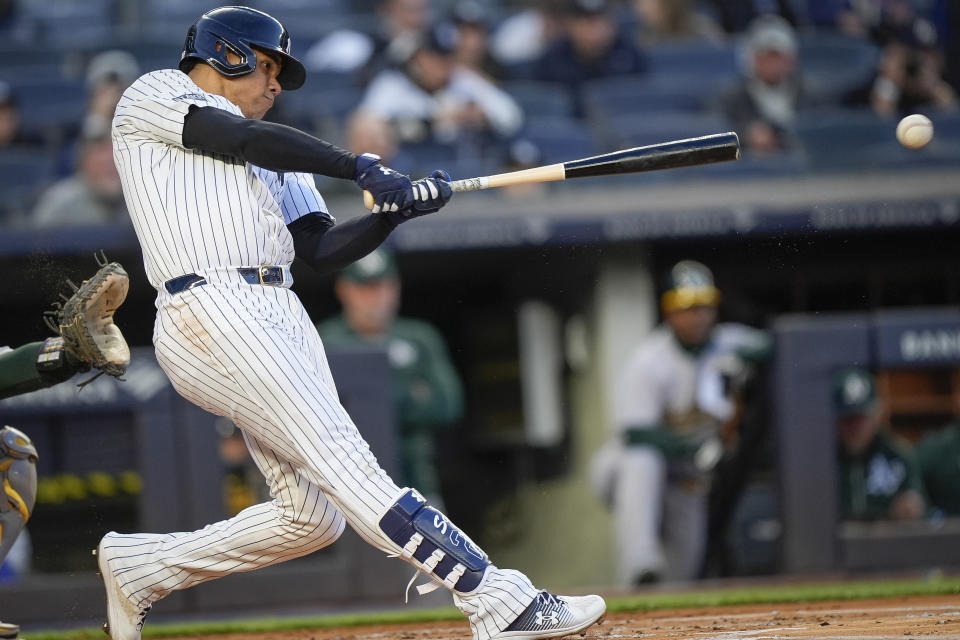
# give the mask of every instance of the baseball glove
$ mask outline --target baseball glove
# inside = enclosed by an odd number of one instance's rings
[[[78,287],[71,281],[67,281],[74,291],[70,297],[62,296],[65,301],[54,305],[54,310],[47,312],[45,319],[48,326],[63,338],[65,350],[76,359],[100,371],[96,377],[104,373],[118,378],[124,374],[130,361],[130,351],[120,329],[114,322],[114,312],[124,303],[129,287],[129,276],[118,262],[108,262],[105,255],[101,253],[96,259],[100,267],[97,273]],[[92,379],[80,385],[88,384]]]

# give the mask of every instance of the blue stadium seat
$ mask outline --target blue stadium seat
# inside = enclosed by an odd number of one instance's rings
[[[609,120],[606,134],[615,146],[623,148],[642,146],[664,142],[726,132],[731,130],[731,125],[725,117],[711,113],[686,113],[670,111],[666,112],[651,112],[647,114],[620,116]]]
[[[879,117],[867,108],[806,113],[799,116],[796,126],[796,134],[807,155],[811,170],[855,170],[869,167],[878,148],[899,146],[895,139],[896,120]]]
[[[79,2],[72,0],[45,0],[41,2],[27,2],[19,9],[36,25],[38,38],[57,47],[94,45],[106,41],[113,31],[115,20],[113,0],[86,0]]]
[[[800,66],[814,96],[825,102],[837,102],[846,94],[865,85],[874,75],[879,57],[879,51],[876,46],[864,40],[837,35],[805,34],[800,39]]]
[[[935,140],[951,140],[953,144],[960,145],[960,110],[950,112],[928,111],[920,111],[930,118],[934,125],[934,130]]]
[[[738,64],[735,49],[731,46],[721,46],[707,42],[693,42],[691,43],[667,43],[658,45],[645,51],[650,67],[650,72],[654,74],[678,74],[682,75],[693,74],[728,76],[737,74]]]
[[[390,166],[409,175],[415,179],[429,175],[434,169],[445,169],[454,180],[492,174],[498,171],[504,153],[497,148],[485,147],[472,147],[461,143],[449,144],[433,142],[403,144],[395,158],[390,160]]]
[[[363,94],[358,87],[346,84],[346,74],[310,73],[306,84],[299,90],[282,93],[278,99],[278,105],[285,117],[291,121],[294,126],[300,126],[316,132],[323,132],[331,128],[337,129],[342,127],[344,121],[350,112],[359,104]]]
[[[56,77],[37,77],[31,80],[24,80],[15,85],[15,91],[20,101],[21,118],[25,126],[30,129],[39,130],[63,126],[80,120],[84,112],[85,89],[82,80],[74,79],[68,80]]]
[[[53,180],[53,159],[47,151],[16,149],[0,149],[0,209],[0,213],[6,213],[10,215],[25,215],[39,194]]]
[[[513,97],[520,106],[528,118],[549,117],[572,117],[574,112],[574,102],[571,94],[566,86],[558,83],[545,82],[529,80],[515,80],[502,83],[501,88]]]
[[[648,76],[650,77],[612,78],[598,79],[587,84],[583,91],[586,115],[591,119],[614,117],[626,114],[639,114],[649,111],[675,110],[682,111],[697,111],[702,109],[715,79],[711,79],[706,83],[687,76]]]
[[[530,141],[537,147],[541,155],[542,164],[548,164],[586,157],[599,153],[599,148],[596,140],[592,134],[579,120],[563,117],[544,117],[529,120],[525,126],[519,137]]]

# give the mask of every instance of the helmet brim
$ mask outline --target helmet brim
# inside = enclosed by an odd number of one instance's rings
[[[292,56],[282,51],[276,50],[271,51],[281,57],[282,61],[282,66],[277,78],[280,84],[282,89],[286,91],[299,89],[304,85],[306,78],[306,72],[305,68],[301,62]]]

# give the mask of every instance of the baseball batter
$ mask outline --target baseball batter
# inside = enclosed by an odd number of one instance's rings
[[[356,156],[289,127],[259,121],[282,90],[298,89],[306,79],[303,66],[291,55],[288,31],[270,15],[244,7],[223,7],[203,14],[188,32],[178,70],[148,72],[125,91],[117,107],[112,132],[116,162],[150,282],[158,289],[154,343],[158,360],[179,393],[197,405],[232,420],[242,430],[251,455],[266,479],[273,499],[198,531],[166,534],[106,534],[95,551],[107,594],[107,629],[113,640],[137,640],[150,605],[172,592],[238,571],[249,571],[307,554],[334,543],[348,523],[370,544],[415,566],[428,580],[421,593],[442,585],[451,591],[456,605],[468,618],[475,639],[546,638],[576,632],[599,620],[606,606],[599,596],[561,597],[536,589],[522,573],[495,567],[481,549],[413,489],[398,487],[383,471],[339,401],[320,337],[298,298],[291,290],[290,264],[296,254],[324,272],[345,266],[377,247],[400,222],[439,210],[452,195],[442,172],[416,182],[381,165],[377,156]],[[311,172],[351,180],[374,195],[373,213],[337,225],[312,183]]]
[[[632,352],[614,391],[615,438],[596,461],[600,485],[605,485],[615,511],[620,565],[625,583],[635,584],[662,579],[689,580],[699,576],[706,548],[707,502],[712,470],[723,454],[722,428],[734,418],[736,407],[729,382],[744,372],[744,360],[765,356],[770,343],[765,333],[742,325],[727,323],[715,325],[716,309],[720,296],[709,270],[702,264],[688,260],[677,263],[670,272],[668,287],[660,300],[665,322],[648,335]]]

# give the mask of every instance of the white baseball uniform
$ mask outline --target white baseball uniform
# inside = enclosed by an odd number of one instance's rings
[[[633,580],[647,571],[671,579],[690,580],[698,576],[706,547],[708,483],[689,461],[683,464],[671,464],[656,448],[648,446],[623,446],[622,432],[627,429],[667,427],[699,441],[715,438],[723,424],[733,418],[736,406],[723,388],[722,361],[743,348],[767,343],[763,332],[738,324],[720,324],[715,327],[708,345],[696,355],[684,349],[667,326],[660,326],[644,339],[631,355],[615,389],[614,416],[618,454],[612,488],[620,553],[619,564],[626,580]]]
[[[184,72],[162,69],[143,76],[125,91],[117,107],[112,130],[115,158],[150,282],[158,289],[154,343],[158,360],[179,394],[208,411],[232,419],[242,431],[251,454],[270,487],[272,501],[250,507],[234,517],[190,533],[109,535],[103,544],[113,550],[110,568],[118,577],[122,593],[143,607],[174,591],[238,571],[248,571],[307,554],[334,543],[348,522],[367,542],[392,555],[402,550],[377,527],[381,517],[403,492],[380,467],[339,400],[319,335],[297,296],[289,288],[294,245],[286,224],[308,214],[329,215],[309,175],[268,171],[230,157],[187,150],[182,143],[183,122],[191,105],[216,107],[242,116],[240,109],[225,98],[202,91]],[[454,602],[468,616],[475,639],[485,640],[511,623],[539,593],[522,573],[491,566],[479,587],[467,594],[453,591]],[[236,268],[279,265],[287,275],[281,287],[247,283]],[[188,274],[202,276],[207,282],[170,295],[163,282]]]

